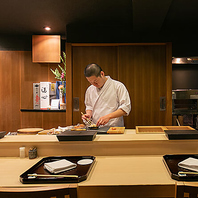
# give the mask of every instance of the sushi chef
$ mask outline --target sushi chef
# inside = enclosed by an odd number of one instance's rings
[[[123,116],[128,116],[131,110],[131,103],[129,94],[124,84],[118,81],[114,80],[109,76],[105,76],[105,74],[101,67],[97,64],[93,63],[86,66],[84,71],[84,75],[91,85],[87,89],[85,94],[85,98],[86,114],[82,115],[82,119],[91,119],[98,126],[102,125],[100,126],[123,127],[124,125]]]

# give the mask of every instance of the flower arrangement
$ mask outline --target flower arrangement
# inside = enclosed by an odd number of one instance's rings
[[[55,76],[55,78],[61,81],[62,83],[62,85],[59,85],[58,89],[59,87],[59,90],[63,93],[61,94],[65,94],[66,92],[65,81],[66,83],[66,55],[64,51],[63,54],[63,59],[61,55],[60,57],[62,62],[64,66],[64,68],[59,65],[57,66],[60,68],[61,72],[60,73],[57,67],[55,70],[50,69]]]

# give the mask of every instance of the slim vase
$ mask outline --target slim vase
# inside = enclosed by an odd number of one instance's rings
[[[60,97],[60,109],[62,110],[66,109],[66,106],[64,93],[61,92]]]

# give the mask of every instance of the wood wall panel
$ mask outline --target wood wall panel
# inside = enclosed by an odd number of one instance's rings
[[[82,123],[81,117],[81,113],[79,112],[85,112],[85,107],[84,102],[85,92],[87,88],[90,84],[89,83],[86,79],[84,75],[84,69],[88,64],[92,63],[96,63],[101,66],[104,71],[106,75],[110,75],[112,78],[116,79],[118,78],[117,67],[117,47],[105,47],[107,46],[99,47],[93,46],[79,47],[75,46],[77,47],[73,47],[73,59],[72,57],[73,65],[73,97],[78,97],[79,99],[79,111],[75,112],[73,110],[73,124]]]
[[[127,87],[129,91],[131,97],[132,105],[132,110],[129,116],[125,118],[125,122],[127,127],[132,128],[139,125],[165,125],[165,111],[160,111],[160,96],[166,96],[166,63],[165,59],[166,55],[166,51],[165,46],[123,46],[119,48],[119,78]],[[125,69],[123,71],[123,65],[125,65]]]
[[[45,129],[58,128],[58,126],[65,127],[66,127],[66,113],[64,112],[43,112],[43,128]]]
[[[43,112],[21,112],[21,127],[19,128],[35,128],[33,127],[39,128],[43,128]]]
[[[66,122],[65,113],[63,112],[53,114],[54,112],[47,116],[43,116],[44,113],[40,112],[20,112],[20,109],[33,109],[33,83],[36,82],[46,81],[55,82],[56,80],[54,75],[50,70],[50,68],[55,69],[59,65],[54,63],[50,64],[44,63],[40,64],[36,63],[32,63],[32,58],[31,51],[20,52],[14,51],[0,51],[0,109],[0,131],[4,130],[7,132],[11,131],[15,131],[20,128],[29,127],[39,127],[50,128],[58,126],[65,126]],[[56,120],[54,121],[51,124],[51,120]]]
[[[20,71],[21,55],[22,57],[21,52],[16,52],[0,51],[0,121],[0,131],[4,130],[7,132],[12,131],[20,127]]]
[[[80,103],[80,111],[84,111],[84,97],[85,91],[89,85],[87,81],[85,80],[83,72],[85,66],[92,62],[98,63],[104,70],[107,75],[109,74],[111,77],[124,83],[129,91],[132,103],[132,110],[129,116],[125,118],[125,124],[126,128],[134,128],[139,125],[171,125],[171,118],[172,102],[170,105],[171,97],[171,82],[168,81],[171,80],[171,52],[170,47],[167,48],[167,44],[163,43],[151,44],[147,43],[145,44],[141,43],[137,44],[133,43],[134,44],[72,44],[72,53],[68,58],[72,60],[71,62],[73,78],[71,88],[73,91],[73,97],[79,97]],[[166,97],[167,104],[166,105],[166,111],[160,111],[160,97]],[[80,112],[73,112],[73,124],[76,124],[81,121]]]
[[[73,87],[72,82],[72,70],[73,72],[72,65],[72,47],[70,43],[67,43],[66,46],[66,56],[67,54],[66,63],[67,67],[66,68],[66,80],[67,78],[66,87],[66,125],[69,126],[73,124],[73,114],[72,105],[73,95],[72,91]]]
[[[35,83],[43,81],[43,82],[48,81],[48,64],[46,64],[32,63],[31,58],[31,52],[23,52],[24,55],[22,60],[21,69],[21,108],[24,109],[32,109],[33,107],[33,83]]]
[[[166,121],[167,125],[172,125],[172,90],[171,92],[169,91],[173,89],[172,88],[172,43],[167,43],[166,48],[166,88],[167,86],[166,93],[167,98],[166,107]]]
[[[58,126],[65,127],[66,125],[65,121],[66,119],[66,113],[64,112],[22,112],[21,115],[21,128],[33,128],[35,127],[47,129],[56,128],[58,128]]]

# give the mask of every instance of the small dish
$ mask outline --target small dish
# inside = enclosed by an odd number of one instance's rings
[[[87,165],[92,163],[94,161],[91,159],[82,159],[78,161],[77,164],[82,165]]]
[[[6,133],[6,131],[0,131],[0,139],[4,137]]]

